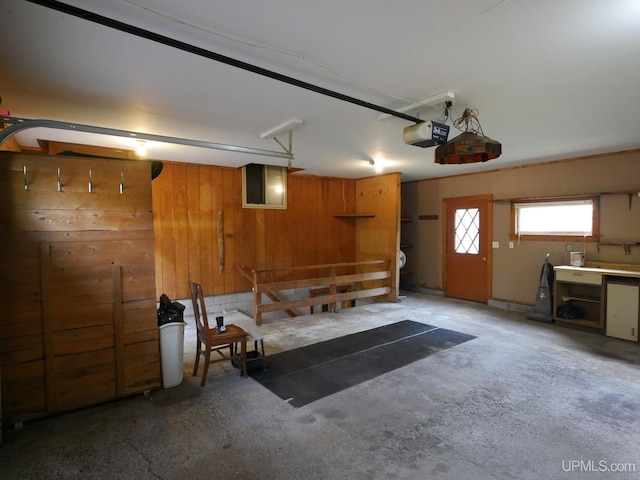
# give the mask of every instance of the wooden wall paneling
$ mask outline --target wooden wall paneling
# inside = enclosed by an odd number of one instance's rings
[[[298,245],[294,251],[295,255],[292,259],[293,266],[310,265],[312,261],[312,253],[309,243],[311,239],[309,237],[310,231],[310,223],[313,223],[312,216],[307,214],[308,209],[312,206],[308,203],[310,198],[309,191],[309,183],[310,177],[302,175],[292,175],[289,182],[290,190],[288,205],[295,207],[292,209],[291,228],[291,236],[295,238]],[[277,267],[283,267],[287,265],[278,265]]]
[[[26,235],[13,235],[3,231],[0,252],[0,289],[5,306],[9,305],[11,309],[0,316],[0,362],[2,366],[2,414],[7,417],[24,411],[28,414],[45,411],[46,407],[44,376],[44,349],[42,331],[42,309],[41,302],[39,248],[35,243],[28,242]],[[3,202],[1,209],[7,207],[7,202]]]
[[[125,374],[124,351],[124,324],[123,301],[122,268],[118,265],[113,265],[112,269],[113,287],[112,292],[113,296],[112,301],[113,308],[112,323],[114,327],[115,364],[116,378],[116,395],[120,397],[125,395]]]
[[[188,271],[189,265],[189,243],[188,217],[187,180],[187,164],[180,164],[175,166],[174,171],[174,203],[173,216],[175,247],[175,289],[174,298],[188,298],[190,294],[189,289],[189,275]]]
[[[326,229],[327,217],[325,216],[326,210],[326,204],[322,194],[322,184],[324,180],[320,177],[313,177],[309,190],[310,196],[306,199],[310,205],[310,217],[307,223],[308,233],[310,235],[309,242],[311,256],[309,265],[328,263],[332,263],[334,260],[328,257],[328,239],[326,235]]]
[[[201,236],[200,213],[200,166],[190,164],[187,168],[187,207],[188,229],[188,281],[192,280],[200,284],[201,277]],[[186,297],[180,298],[188,298],[190,294],[189,292]]]
[[[64,242],[51,242],[51,258],[57,265],[62,261],[65,267],[72,267],[93,266],[98,263],[115,264],[144,264],[149,268],[154,268],[151,262],[153,256],[152,247],[152,231],[140,231],[130,240],[100,240],[99,237],[93,236],[86,241],[73,241],[77,236],[69,236]]]
[[[163,281],[164,276],[163,272],[162,241],[162,235],[163,231],[162,226],[162,192],[164,188],[164,179],[170,175],[166,173],[168,166],[163,164],[163,171],[152,183],[152,190],[153,232],[155,283],[156,298],[159,298],[162,293],[163,287]]]
[[[146,299],[157,299],[156,295],[154,266],[149,263],[129,263],[122,267],[122,276],[123,302],[127,302],[138,301]]]
[[[56,393],[49,411],[64,410],[115,399],[118,395],[117,382],[122,371],[117,368],[118,348],[122,349],[122,345],[118,345],[118,335],[121,328],[121,283],[119,267],[104,263],[87,266],[87,261],[79,261],[72,257],[54,256],[52,252],[63,250],[66,246],[51,244],[49,249],[49,270],[47,276],[50,283],[45,285],[44,296],[50,316],[45,320],[50,327],[44,342],[52,342],[52,357],[46,359],[52,361],[54,368],[53,389],[47,384],[47,389]],[[74,253],[91,257],[87,250],[69,248]]]
[[[387,301],[397,301],[399,284],[397,269],[397,263],[400,235],[400,173],[394,173],[357,180],[356,185],[356,213],[373,213],[376,217],[358,219],[356,229],[357,261],[384,259],[392,260],[391,269],[393,290],[386,298]]]
[[[256,209],[243,209],[240,205],[239,210],[240,214],[236,218],[236,224],[242,222],[242,230],[236,230],[235,242],[236,242],[236,250],[241,249],[242,255],[237,257],[237,266],[244,266],[250,270],[256,267]],[[240,275],[239,278],[239,286],[237,291],[249,291],[251,288],[251,283]]]
[[[211,272],[213,283],[213,287],[212,294],[220,294],[225,293],[224,278],[220,271],[219,264],[218,220],[219,212],[223,212],[223,221],[225,212],[225,202],[228,201],[225,189],[225,168],[217,167],[213,167],[212,180],[211,228],[212,255],[208,267]]]
[[[134,209],[138,206],[148,204],[151,200],[151,193],[140,193],[126,192],[126,195],[120,195],[115,192],[98,192],[94,181],[94,192],[90,195],[86,195],[87,191],[75,191],[63,190],[64,195],[51,195],[51,190],[47,189],[47,185],[40,185],[38,190],[31,184],[29,191],[23,192],[12,199],[12,208],[28,211],[32,205],[47,205],[46,209],[37,209],[49,213],[53,213],[58,210],[64,211],[59,215],[65,214],[64,210],[78,211],[87,210],[93,214],[95,223],[98,219],[104,218],[108,222],[115,218],[113,210],[119,211],[131,208],[130,218],[137,219],[141,215],[151,213]],[[35,230],[23,227],[22,231],[35,231]],[[105,203],[110,203],[110,208],[104,208]],[[114,184],[113,189],[118,188]],[[139,223],[135,225],[137,230]]]
[[[84,406],[97,404],[116,398],[116,373],[114,368],[115,362],[115,348],[110,348],[101,350],[91,350],[70,355],[56,355],[54,362],[54,367],[56,371],[56,411],[69,410]],[[77,365],[83,365],[80,369]]]
[[[207,166],[202,166],[200,169],[200,210],[199,221],[201,240],[200,256],[201,258],[201,266],[200,270],[201,276],[200,282],[205,292],[214,292],[214,287],[213,266],[215,254],[214,253],[214,243],[216,239],[214,236],[214,225],[212,197],[214,188],[213,184],[214,168]],[[198,282],[195,278],[194,281]]]
[[[21,354],[27,351],[29,346],[23,343],[15,344],[11,343],[9,346],[3,345],[2,366],[2,417],[23,419],[41,416],[46,410],[46,392],[44,379],[45,375],[45,365],[42,358],[29,361],[20,361],[20,368],[12,368],[11,362],[13,353]],[[34,342],[41,343],[41,337],[37,337]],[[35,344],[31,347],[37,348]]]
[[[11,223],[7,225],[8,229],[22,231],[48,231],[52,232],[67,231],[76,231],[85,227],[99,230],[101,224],[109,224],[121,231],[126,230],[137,230],[139,222],[147,222],[152,221],[152,212],[141,212],[137,214],[123,217],[119,214],[106,211],[95,213],[88,210],[73,209],[58,209],[54,210],[28,209],[21,210],[22,216],[11,218]]]
[[[122,304],[123,326],[123,345],[124,383],[123,387],[125,395],[156,388],[161,384],[161,367],[158,352],[158,338],[159,334],[157,325],[156,304],[154,299],[143,299],[136,302],[131,302]]]
[[[162,210],[155,212],[155,234],[162,239],[159,250],[156,241],[156,255],[163,258],[158,263],[163,270],[156,292],[176,297],[177,285],[163,281],[170,276],[164,270],[171,271],[171,261],[164,258],[167,251],[165,238],[176,228],[162,221],[170,210],[175,220],[180,215],[187,220],[187,240],[188,260],[187,275],[202,284],[206,295],[248,291],[250,285],[235,270],[235,265],[244,265],[251,269],[297,265],[355,261],[356,221],[335,219],[334,214],[355,212],[356,180],[293,174],[288,175],[288,206],[287,210],[245,209],[241,208],[241,170],[214,166],[187,166],[187,196],[184,206],[165,193],[164,189],[175,190],[175,180],[158,182],[166,175],[171,175],[171,169],[167,167],[161,176],[153,182],[154,205]],[[217,216],[219,211],[223,212],[224,224],[225,268],[220,275],[218,261]],[[199,172],[197,182],[190,172],[195,169]],[[171,277],[182,283],[179,272]],[[163,199],[158,207],[156,199],[159,195]]]
[[[332,216],[336,213],[355,212],[355,182],[342,179],[338,183],[334,183],[331,196],[334,200],[334,208],[330,208],[331,220],[336,232],[340,232],[335,237],[335,248],[340,256],[340,262],[351,262],[356,261],[355,242],[355,222],[345,222]]]
[[[266,259],[266,268],[274,268],[281,265],[282,259],[281,257],[283,253],[279,247],[278,238],[281,233],[278,226],[276,218],[276,211],[272,209],[265,209],[265,251],[267,252]],[[275,281],[279,280],[278,273],[275,273],[271,281]]]
[[[287,208],[276,210],[276,228],[281,229],[277,239],[277,248],[279,251],[276,261],[281,262],[280,265],[294,265],[296,261],[296,250],[295,243],[300,240],[296,235],[296,228],[292,228],[298,218],[293,215],[295,211],[289,201],[291,197],[287,185]]]
[[[266,210],[262,209],[255,209],[255,265],[252,266],[253,269],[262,269],[267,268],[266,231]]]
[[[49,244],[44,243],[40,245],[40,262],[41,266],[40,277],[40,282],[42,301],[42,323],[44,354],[45,377],[42,379],[46,394],[46,401],[45,410],[48,412],[54,412],[57,408],[55,386],[55,370],[54,359],[53,326],[51,319],[51,309],[52,299],[50,295],[51,277],[51,269],[50,248]]]
[[[296,265],[300,257],[300,253],[303,246],[299,244],[303,241],[301,231],[302,225],[298,225],[298,228],[292,228],[300,218],[299,214],[301,209],[298,200],[296,187],[294,187],[295,181],[290,177],[294,176],[290,173],[287,174],[287,208],[281,211],[282,214],[281,221],[284,226],[285,230],[282,237],[282,248],[287,255],[285,265]]]
[[[309,243],[312,232],[311,227],[313,223],[313,217],[308,212],[310,205],[309,181],[310,177],[297,174],[288,175],[288,210],[289,214],[288,229],[288,237],[290,238],[291,266],[311,265],[311,251]],[[274,265],[274,267],[284,267],[289,265]]]
[[[335,257],[335,253],[332,247],[335,241],[331,234],[333,214],[329,210],[330,205],[329,190],[329,186],[332,182],[324,178],[320,178],[318,188],[317,194],[320,201],[317,202],[317,211],[315,216],[318,220],[318,237],[321,244],[324,255],[330,261],[326,263],[337,263],[339,260]]]
[[[305,185],[302,193],[301,191],[303,205],[308,205],[307,209],[301,213],[307,218],[302,219],[304,226],[303,231],[305,236],[304,265],[322,264],[325,261],[318,261],[321,256],[319,250],[321,243],[319,228],[323,219],[318,217],[318,207],[321,202],[317,188],[318,177],[307,176],[304,180]]]
[[[242,184],[237,181],[240,170],[227,168],[222,170],[223,179],[222,190],[222,206],[221,210],[223,215],[222,241],[223,245],[223,261],[222,272],[220,269],[220,259],[216,257],[214,272],[222,278],[222,291],[219,293],[231,292],[235,290],[235,283],[237,272],[233,266],[236,262],[235,256],[236,252],[235,243],[232,237],[227,237],[227,233],[233,235],[234,231],[236,211],[241,203],[241,196],[236,188]],[[218,233],[216,228],[216,238]]]
[[[233,264],[227,264],[226,268],[233,270],[234,276],[234,284],[233,291],[238,292],[247,291],[248,284],[242,275],[238,273],[236,266],[247,265],[251,265],[254,260],[249,258],[249,247],[247,235],[247,231],[250,230],[248,223],[247,210],[242,208],[242,174],[241,169],[234,170],[234,181],[233,192],[240,192],[235,195],[234,207],[234,219],[233,230],[231,231],[232,237],[227,236],[226,240],[233,244],[234,250],[234,255]]]
[[[157,341],[147,341],[138,343],[126,345],[124,347],[125,379],[125,394],[129,395],[140,392],[158,388],[160,387],[160,376],[159,347]]]
[[[157,340],[159,335],[157,322],[156,307],[157,304],[155,299],[149,299],[123,303],[122,307],[123,315],[123,343],[127,345],[139,343],[151,340]]]
[[[175,171],[176,165],[172,164],[163,167],[164,187],[161,193],[160,227],[162,242],[161,247],[162,269],[162,283],[164,292],[171,296],[175,296],[176,292],[176,246],[174,218],[174,207]]]

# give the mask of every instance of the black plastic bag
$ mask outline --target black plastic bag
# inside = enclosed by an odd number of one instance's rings
[[[584,313],[582,309],[576,305],[569,301],[565,303],[558,306],[556,314],[557,318],[572,319],[580,319],[584,318]]]
[[[179,322],[183,322],[184,311],[186,307],[180,303],[174,301],[172,302],[166,294],[162,294],[159,301],[159,307],[157,311],[158,321],[158,327],[168,323]]]

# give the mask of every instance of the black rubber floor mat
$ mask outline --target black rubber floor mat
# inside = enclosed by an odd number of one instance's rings
[[[250,376],[274,393],[295,407],[300,407],[416,361],[435,353],[475,338],[474,336],[409,320],[396,323],[318,343],[268,356],[267,360],[268,370],[251,372]]]

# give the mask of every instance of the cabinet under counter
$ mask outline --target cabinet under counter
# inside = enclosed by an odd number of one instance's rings
[[[553,319],[558,322],[576,325],[596,330],[606,335],[636,341],[638,340],[638,319],[640,309],[636,295],[637,291],[632,288],[607,288],[609,284],[622,285],[640,285],[640,264],[637,270],[627,270],[611,268],[562,266],[555,267]],[[615,306],[624,301],[622,309]],[[635,309],[630,309],[626,305],[635,305]],[[628,291],[631,297],[627,298]]]

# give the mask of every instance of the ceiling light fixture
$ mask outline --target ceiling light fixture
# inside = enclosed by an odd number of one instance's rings
[[[372,159],[368,159],[364,160],[372,167],[374,168],[374,169],[377,173],[381,173],[383,171],[384,167],[384,161],[381,159],[376,160]]]
[[[435,163],[444,164],[461,164],[483,162],[497,158],[501,155],[501,143],[484,136],[481,126],[477,117],[478,111],[474,109],[465,108],[462,116],[453,122],[454,126],[464,132],[453,139],[437,147],[435,153]]]
[[[147,153],[146,146],[146,141],[144,140],[137,140],[136,152],[138,156],[144,157]]]

